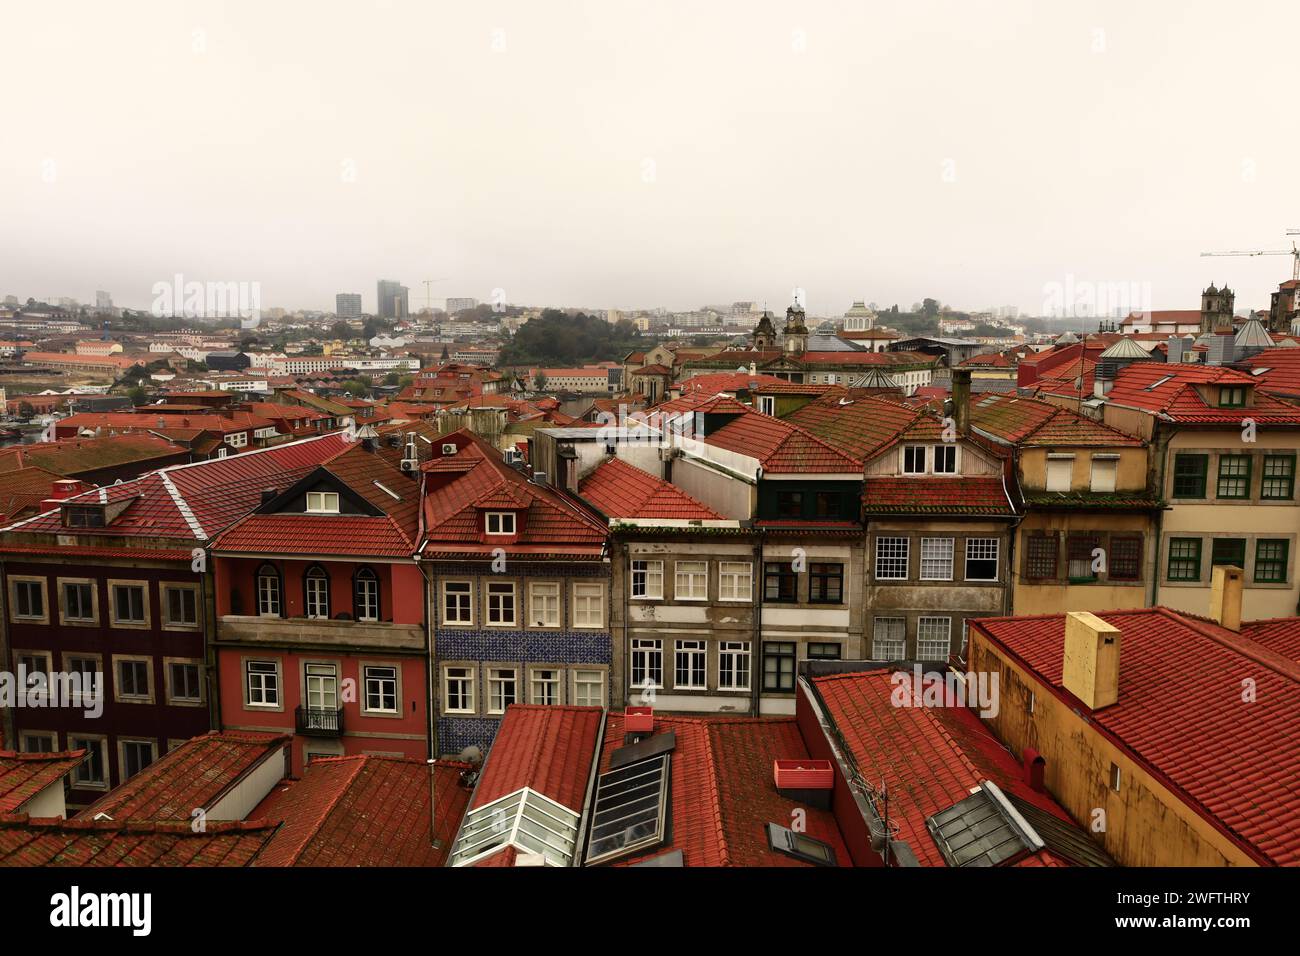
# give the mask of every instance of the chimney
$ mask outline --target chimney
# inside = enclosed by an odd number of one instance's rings
[[[952,413],[958,434],[964,437],[969,435],[971,386],[971,370],[963,368],[952,368],[951,373],[951,385]]]
[[[61,479],[52,483],[51,488],[51,500],[61,501],[72,497],[80,493],[84,488],[83,484],[80,480],[72,479]]]
[[[641,736],[652,734],[654,726],[654,719],[653,706],[630,706],[625,708],[624,730],[625,738],[630,737],[640,738]]]
[[[774,785],[780,795],[801,804],[813,806],[825,810],[830,810],[834,783],[834,773],[831,761],[822,759],[776,759],[773,764]]]
[[[1218,565],[1213,568],[1209,616],[1226,629],[1236,632],[1241,627],[1244,572],[1242,568],[1228,565]]]
[[[1025,782],[1032,789],[1037,792],[1045,792],[1044,776],[1045,772],[1045,760],[1039,752],[1032,748],[1026,748],[1023,754],[1023,774]]]
[[[1114,704],[1118,698],[1121,635],[1119,629],[1090,612],[1071,612],[1066,615],[1062,680],[1063,687],[1094,711]]]

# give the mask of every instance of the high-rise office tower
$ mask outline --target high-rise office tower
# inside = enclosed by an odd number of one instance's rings
[[[356,293],[338,293],[336,297],[336,315],[340,318],[345,319],[360,318],[362,313],[361,295]]]
[[[378,280],[378,316],[382,318],[406,318],[409,314],[409,289],[396,280]]]

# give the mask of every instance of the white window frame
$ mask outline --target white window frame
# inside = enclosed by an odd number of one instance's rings
[[[94,625],[98,623],[99,615],[97,582],[91,578],[70,578],[59,577],[56,582],[59,605],[59,621],[61,625],[78,626]],[[79,588],[88,587],[90,591],[90,612],[88,616],[72,616],[69,612],[67,590],[70,586]]]
[[[486,586],[486,603],[484,619],[485,627],[517,627],[518,615],[518,589],[514,581],[489,581]],[[510,611],[510,619],[493,620],[494,610],[499,616],[504,612],[504,601],[495,599],[505,598],[508,594],[509,599]]]
[[[9,608],[11,621],[30,623],[49,623],[49,614],[48,587],[46,578],[37,576],[17,575],[9,575],[8,579],[9,583]],[[18,608],[19,604],[17,595],[20,585],[32,585],[40,596],[41,610],[39,614],[20,614]]]
[[[753,599],[753,562],[720,561],[718,565],[718,576],[719,584],[718,601],[723,602],[750,603]]]
[[[916,649],[916,660],[921,661],[946,661],[952,652],[952,620],[951,616],[927,615],[918,617],[917,624]],[[926,643],[937,644],[939,638],[932,636],[925,636],[926,627],[935,628],[940,626],[940,621],[945,632],[943,653],[940,655],[932,653],[927,654]]]
[[[520,703],[519,668],[511,666],[490,666],[487,672],[488,705],[486,713],[490,715],[503,715],[510,704]],[[507,702],[504,698],[504,685],[507,680],[512,684],[511,699]],[[497,706],[496,700],[501,697],[501,705]]]
[[[149,628],[151,623],[151,615],[149,583],[143,580],[111,579],[107,581],[110,613],[109,620],[113,627],[143,629]],[[140,590],[142,618],[125,619],[121,616],[118,604],[118,588],[129,589],[136,589]]]
[[[955,539],[951,537],[922,537],[921,544],[919,579],[923,581],[953,581]]]
[[[517,520],[515,513],[511,511],[487,511],[485,515],[485,534],[493,536],[507,537],[516,535]],[[492,530],[495,523],[497,530]]]
[[[284,710],[284,685],[282,675],[282,667],[280,659],[251,658],[243,660],[244,703],[246,708],[269,710]],[[254,700],[254,683],[252,679],[255,673],[260,677],[258,682],[261,700]],[[255,671],[251,668],[253,664],[272,666],[273,670],[269,671],[260,669]],[[273,690],[274,700],[268,700],[268,689]],[[268,684],[267,677],[273,678]]]
[[[906,653],[907,622],[905,617],[891,616],[878,616],[873,618],[872,647],[872,660],[883,661],[903,660]],[[881,633],[883,630],[889,633]]]
[[[933,446],[930,458],[931,462],[932,473],[938,475],[956,475],[959,469],[958,454],[958,446],[953,442]],[[947,459],[951,459],[951,468],[946,467]],[[946,460],[942,463],[946,466],[941,468],[941,458]]]
[[[158,748],[157,741],[152,739],[128,737],[119,737],[117,744],[119,763],[119,774],[121,782],[125,782],[142,772],[158,760]],[[150,750],[150,758],[148,763],[131,774],[127,773],[127,766],[126,755],[128,746],[148,746]]]
[[[674,642],[674,688],[680,690],[706,690],[708,685],[707,642],[703,640],[691,639],[679,639]],[[688,683],[679,683],[678,678],[684,661],[688,679]],[[700,683],[695,682],[696,675],[700,678]]]
[[[527,628],[560,628],[562,621],[562,611],[561,602],[562,590],[559,582],[529,582],[528,587],[528,613]],[[539,599],[542,606],[542,614],[538,614]]]
[[[674,600],[681,602],[702,602],[708,600],[708,561],[690,560],[677,560],[674,565]]]
[[[371,567],[362,567],[355,572],[353,583],[353,599],[355,619],[360,622],[374,623],[379,621],[382,613],[380,584],[378,574]],[[368,612],[373,605],[373,614]]]
[[[965,581],[996,582],[1000,579],[1000,539],[996,537],[971,537],[966,539],[965,570]],[[970,561],[975,560],[988,560],[991,558],[994,563],[994,576],[987,578],[978,578],[970,576]],[[981,556],[975,555],[971,552],[979,548],[990,548],[992,553]]]
[[[443,581],[441,590],[442,600],[442,623],[447,626],[466,627],[472,626],[474,622],[474,582],[470,580],[457,579]],[[466,599],[465,606],[466,617],[460,617],[461,605],[458,599],[456,604],[457,618],[448,617],[449,604],[448,599],[448,594],[464,595]],[[450,585],[459,586],[453,591],[449,590]]]
[[[630,595],[632,600],[642,600],[647,601],[663,599],[663,586],[664,564],[663,560],[655,560],[633,559],[630,568]],[[638,575],[641,575],[641,582],[642,594],[637,594]],[[657,586],[656,590],[652,591],[650,586],[653,581]]]
[[[1091,460],[1090,489],[1092,493],[1114,493],[1117,487],[1119,455],[1094,455]]]
[[[563,705],[564,676],[563,669],[558,666],[533,666],[528,668],[529,690],[529,702],[536,705],[555,706]],[[549,689],[554,696],[554,700],[546,700],[548,694],[538,693],[539,689]],[[540,676],[545,674],[553,675],[549,677]]]
[[[605,706],[605,671],[595,669],[575,668],[572,672],[572,702],[574,706]],[[584,688],[588,690],[594,685],[597,689],[596,701],[583,700],[590,695],[584,692]]]
[[[1046,462],[1045,483],[1045,490],[1049,492],[1069,492],[1072,487],[1073,479],[1074,455],[1049,454]],[[1054,464],[1056,468],[1055,474],[1053,468]]]
[[[457,715],[472,715],[477,713],[476,704],[476,695],[477,669],[475,665],[467,664],[444,664],[442,669],[443,713]],[[450,689],[453,681],[464,686],[463,702],[465,706],[457,708],[450,707],[451,696]],[[463,672],[453,677],[451,671]]]
[[[396,716],[402,714],[401,667],[395,663],[373,661],[361,663],[361,711],[365,714],[388,716]],[[382,683],[391,680],[392,688],[393,707],[371,707],[370,702],[370,685],[372,680]],[[391,679],[381,674],[371,675],[370,671],[392,671]],[[380,697],[382,703],[383,691],[381,686]]]
[[[928,446],[921,444],[904,444],[900,450],[900,475],[923,475],[927,473],[929,458],[929,451]],[[915,458],[918,453],[921,458],[919,469],[915,467],[916,463]],[[909,452],[911,453],[913,467],[909,468],[908,464]]]
[[[160,587],[160,599],[162,619],[165,628],[175,630],[194,630],[199,627],[200,611],[200,591],[196,585],[161,582]],[[193,595],[194,611],[194,621],[173,620],[171,612],[171,592],[189,593]]]
[[[110,770],[108,757],[107,736],[98,734],[92,734],[70,731],[67,736],[69,750],[87,749],[88,753],[83,762],[71,772],[69,779],[74,789],[84,789],[105,790],[109,789]],[[82,769],[90,769],[93,765],[90,754],[92,750],[98,751],[100,767],[103,775],[98,779],[88,779],[80,776]]]
[[[873,576],[877,580],[904,581],[908,579],[910,571],[910,538],[904,536],[883,535],[875,537],[875,555],[873,571]],[[901,559],[902,563],[902,574],[881,574],[882,562],[887,561],[895,562]],[[883,552],[882,547],[894,548],[895,553],[887,554]]]
[[[153,660],[152,656],[131,654],[113,654],[111,658],[114,694],[114,701],[121,703],[154,703],[156,699]],[[143,665],[147,688],[144,693],[137,692],[127,693],[124,689],[124,683],[121,678],[121,668],[122,664]]]
[[[630,686],[634,689],[660,689],[664,688],[663,677],[663,639],[633,638],[631,642],[631,652],[629,664],[629,674]],[[656,660],[659,677],[658,682],[650,683],[651,672],[655,669],[650,666],[652,660]],[[644,679],[641,683],[636,683],[635,676],[638,670],[644,671]],[[638,665],[638,657],[642,662]]]
[[[165,699],[168,705],[187,706],[195,706],[203,704],[205,695],[204,690],[204,661],[195,658],[163,657],[163,676],[165,684]],[[195,668],[198,697],[183,697],[178,695],[176,685],[172,671],[172,667],[190,667]]]
[[[304,570],[304,592],[305,604],[304,611],[307,618],[313,620],[329,620],[332,612],[331,601],[331,577],[326,569],[318,565],[314,565]],[[324,613],[320,613],[323,605]]]
[[[224,440],[231,448],[239,448],[246,447],[248,442],[248,437],[247,432],[242,431],[225,435]]]
[[[263,573],[263,568],[270,567],[276,572],[273,565],[263,564],[258,569],[256,577],[257,599],[257,613],[259,617],[280,617],[284,607],[284,589],[282,575],[277,572],[268,574]]]
[[[600,582],[574,582],[572,589],[572,624],[575,629],[600,629],[604,627],[606,601],[604,584]]]
[[[750,691],[752,684],[752,664],[751,641],[720,641],[719,649],[718,689],[730,691]],[[730,675],[728,675],[728,668],[723,666],[725,661],[730,663]]]
[[[328,491],[308,491],[306,495],[306,513],[311,514],[340,514],[340,496],[338,492]],[[329,507],[332,499],[333,507]]]

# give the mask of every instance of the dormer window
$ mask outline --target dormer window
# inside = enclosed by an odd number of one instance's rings
[[[65,527],[76,528],[102,528],[106,526],[105,508],[101,505],[89,504],[76,504],[74,505],[64,505],[62,511],[63,523]]]
[[[1245,407],[1246,403],[1247,390],[1245,386],[1221,386],[1219,390],[1219,407],[1236,408]]]
[[[903,448],[903,474],[924,474],[926,470],[926,446],[920,445],[908,445]]]
[[[307,514],[338,514],[340,509],[339,493],[335,492],[308,492],[306,496]]]
[[[516,515],[512,512],[486,512],[486,534],[491,535],[509,536],[516,534]]]
[[[935,474],[955,474],[957,470],[956,463],[956,445],[950,445],[934,446],[934,464],[933,469]]]

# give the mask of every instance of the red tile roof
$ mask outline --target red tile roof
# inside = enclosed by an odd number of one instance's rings
[[[1185,363],[1167,364],[1142,362],[1120,369],[1106,400],[1112,403],[1164,415],[1173,421],[1184,424],[1206,424],[1239,425],[1247,417],[1262,425],[1300,425],[1300,410],[1260,391],[1255,391],[1255,405],[1245,408],[1222,408],[1207,404],[1196,389],[1196,385],[1230,385],[1255,386],[1254,376],[1223,366],[1202,366]]]
[[[1267,619],[1243,622],[1240,634],[1293,661],[1300,663],[1300,618],[1294,617]]]
[[[208,822],[204,832],[193,833],[190,821],[143,822],[33,819],[25,815],[0,815],[0,866],[64,866],[87,867],[116,866],[143,867],[202,866],[248,866],[274,833],[273,823]]]
[[[47,787],[58,782],[68,773],[81,763],[86,753],[85,749],[65,752],[27,754],[10,751],[0,751],[0,813],[12,813]]]
[[[682,395],[701,392],[712,395],[742,391],[754,391],[762,387],[778,386],[788,383],[778,377],[761,373],[753,374],[746,372],[721,372],[696,376],[683,380],[680,384]]]
[[[970,413],[972,426],[1002,441],[1022,446],[1139,446],[1145,444],[1142,440],[1062,407],[1038,400],[1010,395],[987,395],[973,401]]]
[[[55,441],[11,446],[0,450],[0,473],[28,466],[37,466],[67,477],[71,477],[102,469],[133,464],[142,472],[153,463],[187,458],[187,449],[157,435],[131,432],[104,438],[68,438]]]
[[[192,810],[209,809],[266,759],[273,759],[292,740],[292,736],[226,730],[209,732],[181,744],[78,814],[75,819],[93,820],[102,813],[114,820],[192,820]]]
[[[703,438],[705,443],[757,459],[762,465],[765,472],[774,474],[861,473],[861,462],[838,450],[827,442],[790,422],[752,411],[738,416]]]
[[[609,518],[716,520],[724,517],[670,483],[615,458],[611,458],[604,461],[581,481],[578,494]]]
[[[945,859],[926,828],[925,819],[965,799],[984,780],[990,780],[999,788],[1066,822],[1070,817],[1046,794],[1036,792],[1023,782],[1019,763],[983,725],[974,711],[960,706],[896,706],[896,693],[911,695],[912,674],[900,673],[898,685],[891,668],[873,671],[813,677],[813,685],[863,781],[873,788],[883,781],[887,795],[889,822],[900,840],[906,841],[922,866],[946,866]],[[1016,864],[1061,866],[1069,863],[1046,848]],[[869,794],[880,814],[884,811],[878,799]]]
[[[890,477],[868,478],[864,485],[864,502],[867,513],[884,514],[926,513],[965,514],[1008,516],[1015,513],[1002,478],[998,477]]]
[[[436,834],[442,845],[435,850],[430,840],[430,767],[424,760],[376,755],[359,755],[330,758],[313,758],[300,780],[282,782],[248,817],[255,820],[284,821],[256,862],[256,866],[443,866],[468,802],[469,792],[460,781],[469,764],[438,760],[434,771]]]
[[[25,467],[13,471],[0,473],[0,517],[10,520],[25,516],[39,509],[40,504],[51,495],[55,482],[63,479],[62,475],[37,467]]]
[[[1259,388],[1277,394],[1293,398],[1300,398],[1300,348],[1273,348],[1260,353],[1245,360]]]
[[[598,707],[525,705],[518,704],[508,707],[496,734],[471,801],[471,808],[476,808],[527,787],[551,799],[577,814],[582,812],[604,712]]]
[[[1300,796],[1294,784],[1300,776],[1300,664],[1242,634],[1234,633],[1208,620],[1158,607],[1140,610],[1103,612],[1098,616],[1120,629],[1123,650],[1118,702],[1087,714],[1088,720],[1201,814],[1262,860],[1279,865],[1300,865]],[[986,634],[1069,705],[1087,711],[1061,684],[1065,616],[972,619],[971,626]],[[1242,679],[1247,675],[1255,681],[1256,702],[1242,705]],[[1268,624],[1256,632],[1268,636]]]
[[[852,400],[833,395],[809,402],[783,419],[802,428],[858,461],[864,461],[895,440],[920,417],[922,413],[892,400],[870,396]]]

